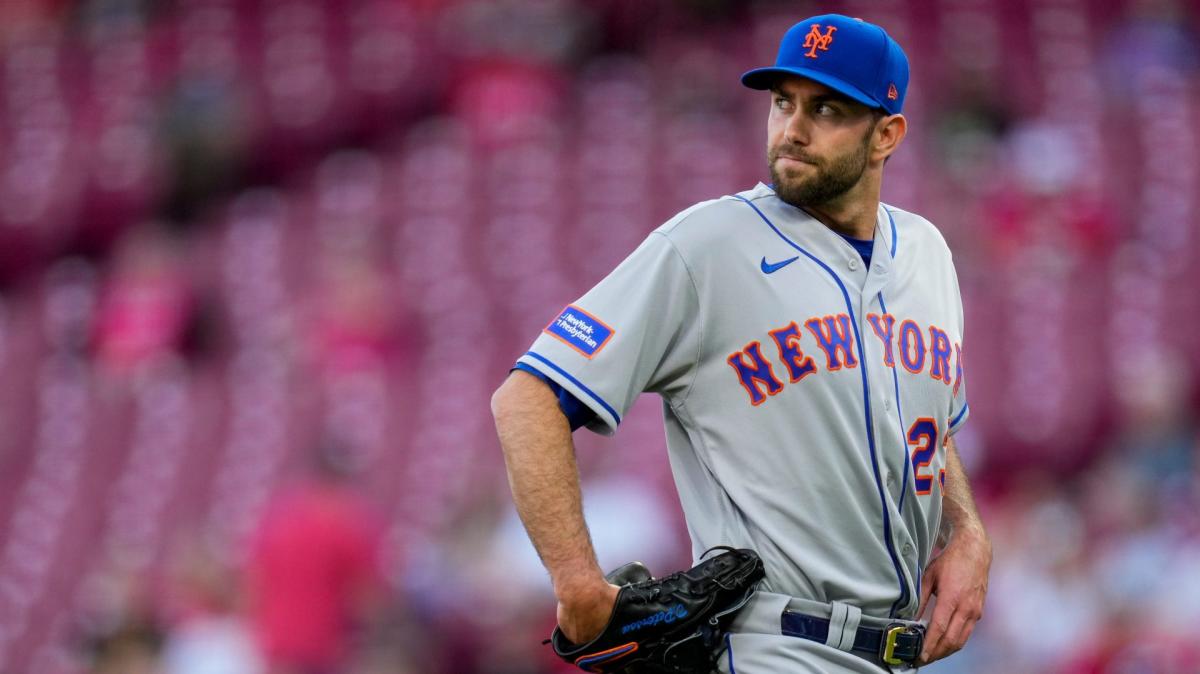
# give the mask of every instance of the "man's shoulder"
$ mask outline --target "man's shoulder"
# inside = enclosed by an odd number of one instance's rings
[[[744,222],[759,217],[746,202],[774,196],[774,192],[767,187],[761,184],[749,190],[697,203],[675,215],[655,231],[665,236],[674,243],[686,246],[726,237]]]
[[[943,253],[950,256],[950,250],[940,230],[928,219],[920,215],[883,202],[882,205],[895,225],[897,238],[899,246],[911,245],[919,247],[919,252],[928,253]]]

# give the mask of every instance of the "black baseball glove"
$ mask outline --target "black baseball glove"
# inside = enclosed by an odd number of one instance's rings
[[[756,584],[765,575],[762,561],[753,550],[721,547],[722,553],[707,559],[690,569],[656,580],[640,562],[628,564],[605,576],[609,583],[621,586],[609,622],[599,636],[582,645],[570,643],[557,626],[549,641],[558,656],[588,672],[631,674],[698,674],[714,671],[722,646],[722,636],[735,614],[747,603]]]

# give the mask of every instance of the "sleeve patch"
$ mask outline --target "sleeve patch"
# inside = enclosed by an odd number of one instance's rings
[[[575,306],[570,305],[544,329],[545,333],[555,337],[581,354],[590,359],[600,352],[616,332],[612,328],[600,320]]]

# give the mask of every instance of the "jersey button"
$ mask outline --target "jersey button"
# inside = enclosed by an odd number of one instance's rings
[[[912,546],[906,542],[902,548],[903,555],[908,556],[912,554],[913,550]]]
[[[891,410],[892,408],[892,402],[889,398],[885,398],[884,403],[885,410]]]
[[[859,264],[857,259],[853,258],[848,260],[848,266],[851,271],[857,270]]]

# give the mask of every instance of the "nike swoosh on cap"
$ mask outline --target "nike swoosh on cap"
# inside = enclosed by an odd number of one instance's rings
[[[770,274],[785,267],[798,259],[798,256],[794,257],[775,263],[768,263],[764,255],[761,261],[760,266],[763,273]]]

